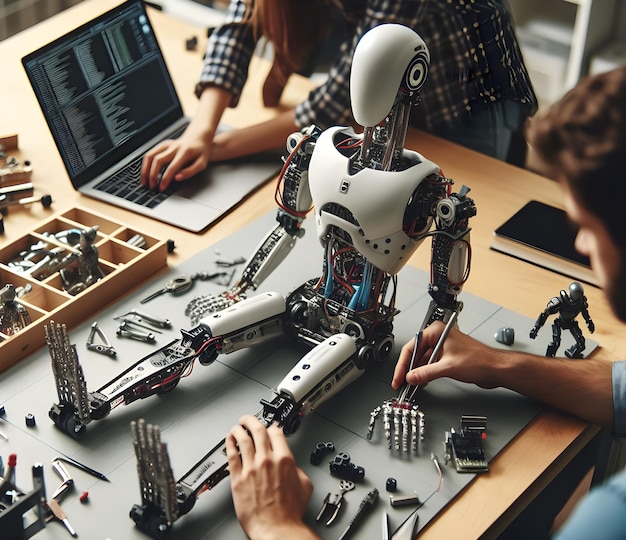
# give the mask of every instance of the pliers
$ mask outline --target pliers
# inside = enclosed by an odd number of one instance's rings
[[[343,494],[355,488],[355,484],[353,482],[346,480],[341,480],[339,484],[341,492],[333,494],[329,492],[325,498],[321,509],[316,519],[317,521],[321,521],[324,515],[330,513],[330,516],[326,522],[327,526],[331,525],[336,518],[343,503]]]

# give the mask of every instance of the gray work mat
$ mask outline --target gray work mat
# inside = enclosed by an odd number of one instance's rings
[[[253,349],[222,356],[211,366],[196,365],[190,376],[183,379],[174,391],[115,408],[106,419],[88,424],[86,435],[78,442],[59,432],[48,418],[49,406],[58,401],[47,348],[37,352],[0,376],[0,400],[7,412],[0,427],[10,441],[0,440],[0,454],[5,460],[9,453],[18,454],[17,483],[22,490],[31,490],[31,464],[44,463],[49,497],[60,481],[50,467],[50,460],[63,453],[105,474],[111,482],[102,482],[70,466],[77,490],[63,501],[63,507],[80,538],[126,540],[144,538],[127,515],[134,504],[141,502],[129,422],[139,418],[161,427],[176,479],[180,477],[223,437],[240,416],[260,411],[260,398],[271,399],[273,389],[307,350],[284,337]],[[395,361],[375,367],[304,420],[289,442],[299,464],[312,478],[315,488],[305,519],[323,539],[339,538],[367,492],[376,486],[381,494],[373,512],[366,516],[353,538],[380,540],[382,513],[388,511],[393,531],[414,508],[391,507],[385,487],[387,478],[396,478],[399,495],[416,492],[423,501],[437,488],[438,478],[430,458],[432,450],[443,464],[444,431],[459,427],[461,414],[487,415],[486,453],[490,460],[533,419],[541,407],[534,402],[504,389],[487,390],[445,379],[432,382],[424,390],[419,404],[426,416],[425,446],[420,456],[400,456],[387,449],[380,418],[372,442],[366,439],[370,410],[396,394],[389,385]],[[71,341],[76,345],[89,390],[95,390],[141,358],[179,336],[179,329],[192,327],[183,310],[194,296],[223,291],[225,287],[209,281],[196,281],[192,289],[180,296],[163,295],[141,306],[138,302],[177,275],[218,270],[216,258],[248,257],[275,222],[271,213],[166,273],[70,332]],[[463,292],[464,309],[459,319],[462,330],[491,345],[506,348],[493,340],[497,328],[510,325],[516,332],[515,348],[543,355],[550,336],[550,320],[535,341],[527,336],[535,321]],[[175,522],[172,539],[245,539],[233,512],[228,478],[211,491],[201,495],[192,511]],[[333,442],[337,452],[348,452],[353,463],[365,468],[365,480],[348,493],[335,523],[328,527],[315,521],[327,493],[338,493],[339,480],[330,475],[328,463],[334,453],[316,467],[308,462],[317,442]],[[274,290],[286,294],[309,278],[318,277],[323,255],[311,219],[306,222],[307,232],[284,262],[258,291]],[[409,266],[399,274],[397,306],[401,311],[395,321],[396,346],[391,358],[395,359],[402,344],[411,339],[423,318],[429,299],[427,292],[428,275]],[[173,328],[157,335],[156,346],[115,336],[118,323],[113,317],[137,309],[172,320]],[[419,527],[423,527],[474,478],[473,474],[458,474],[451,465],[445,465],[442,489],[419,510]],[[118,353],[115,359],[85,349],[88,335],[95,319]],[[60,523],[52,523],[35,538],[66,540],[68,533]],[[37,427],[27,428],[23,419],[28,412],[35,416]],[[88,490],[90,503],[81,505],[77,495]],[[430,245],[421,247],[422,257],[429,257]],[[562,349],[570,346],[569,336],[564,334]],[[587,354],[597,345],[589,340]]]

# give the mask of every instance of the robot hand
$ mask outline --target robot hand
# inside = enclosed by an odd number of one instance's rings
[[[595,330],[595,325],[593,321],[594,320],[589,319],[587,322],[587,326],[589,331],[593,334]]]
[[[185,309],[185,315],[190,317],[192,325],[196,326],[202,318],[212,313],[223,310],[233,305],[238,301],[245,299],[245,294],[240,292],[234,288],[227,291],[224,291],[216,295],[210,293],[200,296],[194,297],[188,304]]]
[[[531,339],[535,339],[537,337],[539,330],[539,328],[536,324],[531,330],[529,334],[529,335]]]
[[[298,133],[292,134],[287,141],[287,149],[289,153],[279,177],[275,197],[279,208],[276,217],[277,225],[266,234],[248,260],[237,283],[233,288],[218,295],[207,295],[194,298],[187,307],[185,313],[191,318],[192,324],[197,325],[205,316],[225,309],[246,298],[247,289],[255,290],[283,261],[292,250],[298,238],[304,236],[304,229],[300,226],[313,205],[308,183],[308,167],[315,144],[321,130],[313,126]]]

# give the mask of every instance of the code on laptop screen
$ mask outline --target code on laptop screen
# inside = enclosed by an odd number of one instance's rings
[[[100,169],[104,170],[119,157],[115,153],[120,150],[125,156],[146,142],[168,123],[171,113],[181,114],[179,102],[153,31],[141,2],[128,2],[24,58],[24,65],[68,172],[72,178],[101,163]]]

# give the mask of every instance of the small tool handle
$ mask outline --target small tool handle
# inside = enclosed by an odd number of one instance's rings
[[[49,504],[50,508],[56,518],[61,521],[68,531],[73,538],[78,536],[76,532],[71,525],[60,505],[55,499],[50,499]]]

